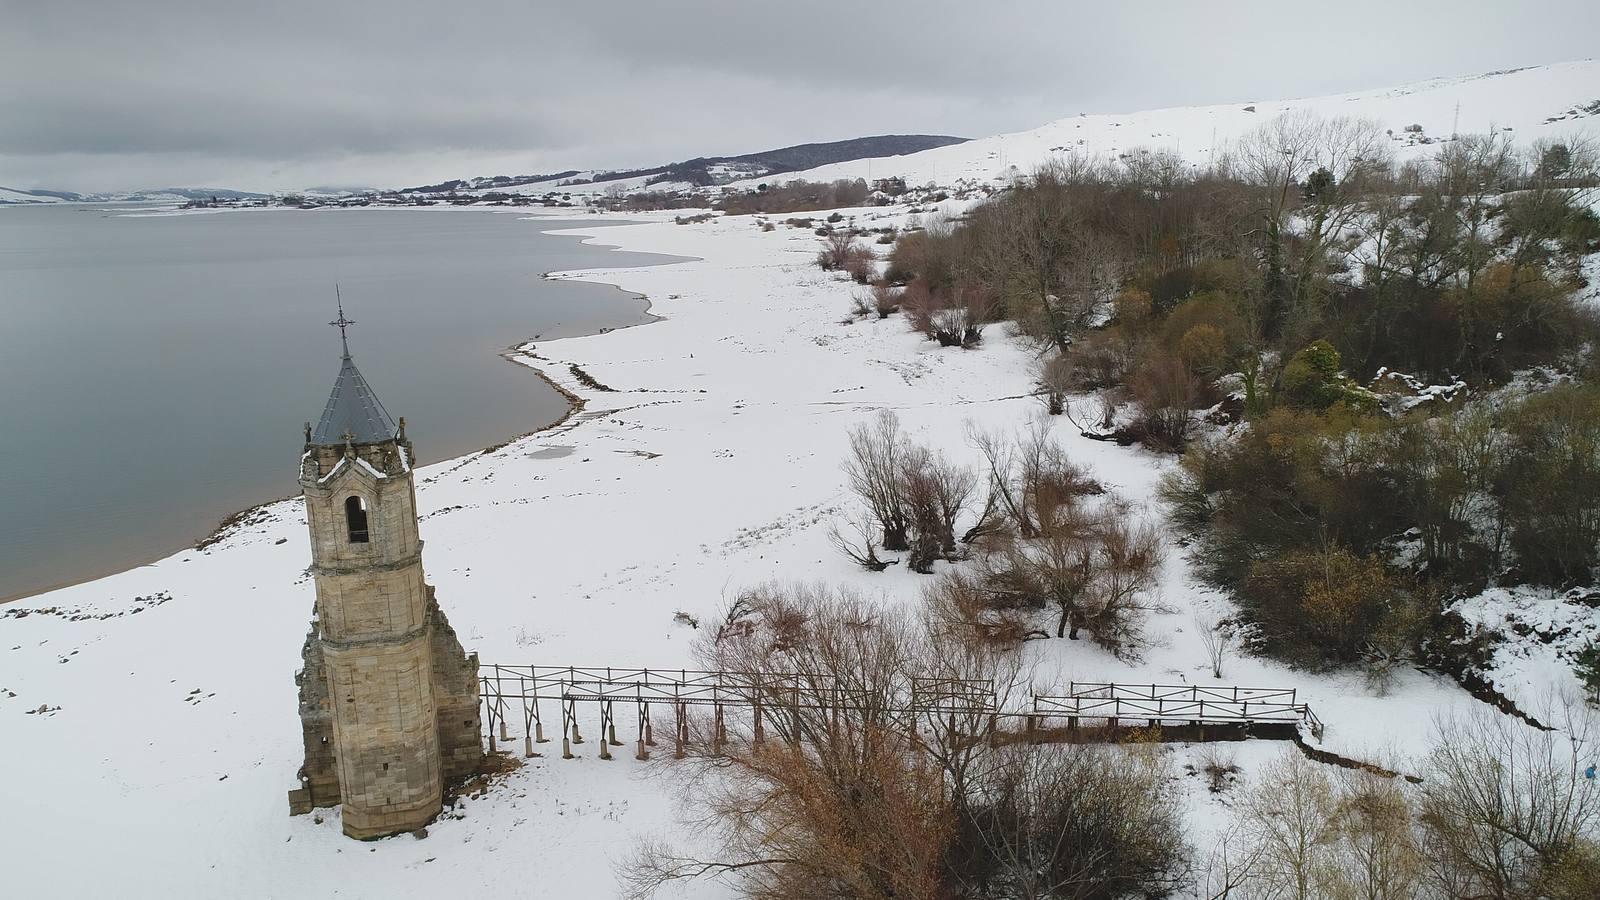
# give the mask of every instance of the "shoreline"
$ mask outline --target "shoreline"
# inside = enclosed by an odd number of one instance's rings
[[[0,596],[0,607],[151,566],[188,550],[203,550],[224,539],[240,526],[248,524],[253,513],[300,497],[297,492],[251,504],[227,513],[205,535],[188,540],[182,544],[141,558],[139,562],[89,572],[20,593]],[[516,442],[565,425],[587,405],[588,400],[565,387],[538,366],[521,360],[543,359],[525,349],[534,346],[535,338],[524,338],[495,353],[504,361],[529,372],[563,397],[567,404],[566,411],[554,420],[483,447],[438,460],[427,465],[460,464],[479,456],[494,452]],[[599,330],[549,339],[555,341],[583,337],[593,337],[659,322],[665,318],[652,312],[653,302],[647,295],[626,289],[612,282],[591,281],[634,296],[645,303],[641,312],[645,320],[612,327],[603,325]],[[590,242],[594,237],[572,234],[578,229],[540,228],[538,234],[579,238],[579,242],[610,252],[623,252],[620,245]],[[586,216],[528,215],[526,210],[517,209],[519,221],[537,222],[541,218],[571,221]],[[603,221],[604,228],[651,223],[651,218],[619,221]],[[688,259],[667,254],[646,254],[663,257],[664,261],[629,268],[647,268]],[[252,208],[215,210],[175,210],[174,214],[216,213],[248,211]],[[561,270],[540,273],[540,280],[563,280]],[[446,207],[451,210],[508,213],[500,210]],[[600,219],[598,214],[587,214],[592,218]],[[418,207],[424,212],[432,207]]]

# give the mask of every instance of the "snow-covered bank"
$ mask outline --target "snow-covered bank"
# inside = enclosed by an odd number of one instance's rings
[[[694,258],[658,267],[565,273],[645,293],[661,321],[642,327],[527,346],[523,359],[587,402],[560,427],[418,472],[425,568],[464,644],[488,663],[683,666],[693,630],[673,620],[678,610],[706,620],[739,588],[776,579],[846,583],[887,604],[916,602],[927,580],[898,566],[874,575],[855,568],[829,545],[825,523],[852,504],[839,469],[849,426],[890,407],[913,438],[967,460],[966,423],[1011,431],[1035,416],[1029,351],[994,326],[979,350],[940,349],[908,332],[900,318],[843,324],[852,286],[815,269],[816,239],[809,229],[760,230],[748,216],[681,226],[669,221],[579,229],[597,243]],[[293,678],[313,599],[303,507],[296,500],[266,506],[216,544],[119,575],[12,604],[0,612],[0,800],[11,813],[0,827],[8,883],[20,896],[78,896],[113,887],[126,896],[409,895],[491,885],[546,896],[610,896],[610,869],[636,835],[674,828],[675,787],[634,761],[536,759],[416,841],[408,836],[363,846],[341,837],[336,815],[288,818],[285,799],[302,752]],[[1358,676],[1311,677],[1259,659],[1231,660],[1225,683],[1296,687],[1327,724],[1326,747],[1355,756],[1420,750],[1432,714],[1477,703],[1451,683],[1414,673],[1401,675],[1389,697],[1372,697]],[[1217,599],[1195,586],[1181,552],[1166,561],[1163,599],[1170,610],[1151,619],[1155,644],[1137,664],[1113,659],[1085,641],[1039,641],[1029,646],[1055,672],[1084,680],[1211,681],[1191,620],[1194,607]],[[1107,485],[1145,503],[1169,458],[1079,438],[1060,420],[1055,433]],[[1199,846],[1219,818],[1215,800],[1198,788],[1187,791]],[[1278,746],[1253,743],[1238,750],[1247,772]],[[373,387],[397,415],[407,400]],[[693,897],[721,896],[718,886],[699,884]],[[585,385],[573,365],[610,391]]]

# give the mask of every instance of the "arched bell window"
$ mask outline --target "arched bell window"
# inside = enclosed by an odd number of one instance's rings
[[[367,543],[369,539],[367,507],[364,499],[358,496],[351,495],[345,502],[345,509],[347,521],[348,539],[350,543]]]

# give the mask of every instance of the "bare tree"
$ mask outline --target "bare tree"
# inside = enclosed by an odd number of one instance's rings
[[[1237,639],[1237,625],[1231,619],[1220,617],[1208,610],[1197,610],[1193,619],[1194,626],[1205,650],[1214,678],[1221,680],[1225,661],[1232,651]]]
[[[1326,269],[1330,249],[1354,249],[1354,240],[1344,247],[1345,232],[1358,217],[1372,180],[1388,173],[1390,166],[1386,140],[1374,122],[1343,117],[1323,119],[1303,109],[1278,116],[1240,140],[1232,159],[1237,175],[1259,188],[1267,270],[1267,307],[1262,325],[1268,337],[1279,333],[1289,312],[1303,312],[1314,299],[1309,295]],[[1301,227],[1290,241],[1291,217],[1302,210]]]
[[[720,627],[696,645],[697,663],[707,669],[745,673],[762,705],[765,738],[757,741],[753,724],[725,726],[734,736],[725,742],[714,725],[688,747],[688,767],[704,774],[693,794],[704,824],[722,839],[715,854],[690,854],[659,843],[640,847],[621,878],[631,896],[645,897],[669,882],[711,876],[735,877],[745,896],[767,900],[826,897],[866,900],[936,896],[951,817],[941,769],[918,763],[905,689],[905,672],[915,670],[916,637],[909,622],[857,598],[817,588],[768,588],[743,594]]]
[[[1136,520],[1127,506],[1105,492],[1083,468],[1073,463],[1050,433],[1047,422],[1040,422],[1012,442],[993,434],[973,430],[971,438],[988,463],[992,507],[1009,519],[1010,528],[990,532],[994,547],[980,570],[994,607],[1052,606],[1058,611],[1057,636],[1078,639],[1080,630],[1087,628],[1095,641],[1115,653],[1131,653],[1140,643],[1143,615],[1150,607],[1163,550],[1159,535],[1152,525]]]
[[[1594,715],[1580,703],[1568,703],[1541,716],[1556,725],[1548,730],[1532,728],[1517,720],[1486,709],[1436,722],[1430,755],[1432,771],[1422,787],[1422,818],[1426,831],[1426,851],[1435,862],[1431,876],[1439,887],[1467,891],[1456,896],[1531,898],[1543,896],[1550,882],[1584,841],[1600,839],[1600,784],[1584,775],[1600,735]]]
[[[975,258],[989,283],[1003,285],[1005,303],[1025,330],[1065,353],[1075,333],[1086,327],[1106,300],[1120,270],[1111,244],[1088,227],[1085,206],[1095,187],[1104,181],[1104,174],[1094,161],[1076,159],[1047,163],[1012,189],[1006,208],[978,209],[980,244]]]
[[[866,504],[876,518],[882,533],[881,547],[888,551],[904,551],[909,549],[908,541],[910,524],[901,475],[904,446],[899,429],[898,417],[891,411],[882,409],[870,423],[861,423],[851,429],[849,436],[850,453],[844,465],[851,487]]]
[[[1199,896],[1209,900],[1230,900],[1236,896],[1250,896],[1249,888],[1259,876],[1258,868],[1263,851],[1262,846],[1249,841],[1242,832],[1242,825],[1236,822],[1228,827],[1218,838],[1201,868],[1204,877],[1197,885]]]
[[[1261,769],[1256,787],[1238,806],[1248,839],[1260,850],[1260,879],[1273,895],[1300,900],[1320,900],[1319,881],[1322,875],[1326,851],[1335,834],[1331,820],[1334,803],[1333,782],[1325,769],[1297,752],[1288,750]]]
[[[1362,769],[1340,769],[1335,776],[1336,802],[1323,891],[1324,895],[1372,900],[1411,900],[1422,892],[1423,861],[1411,804],[1402,781]]]

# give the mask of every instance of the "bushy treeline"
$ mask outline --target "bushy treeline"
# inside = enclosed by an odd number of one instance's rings
[[[1163,153],[1133,152],[1109,165],[1075,158],[1051,164],[968,214],[957,227],[902,234],[887,267],[912,292],[951,297],[978,289],[995,298],[993,315],[1013,320],[1041,349],[1040,392],[1051,413],[1070,413],[1087,434],[1189,453],[1164,490],[1208,580],[1233,592],[1256,648],[1306,665],[1372,664],[1376,673],[1465,640],[1458,623],[1440,616],[1444,598],[1491,583],[1565,585],[1591,580],[1600,555],[1600,394],[1583,384],[1599,329],[1594,311],[1576,300],[1583,256],[1600,249],[1600,222],[1590,204],[1600,195],[1600,157],[1583,142],[1547,143],[1519,150],[1505,132],[1448,141],[1433,158],[1394,165],[1387,151],[1392,138],[1364,122],[1293,115],[1274,120],[1202,170]],[[1196,444],[1202,410],[1208,422],[1248,426]],[[1530,369],[1516,390],[1499,389]]]
[[[1440,595],[1453,590],[1480,590],[1487,582],[1565,585],[1588,580],[1600,559],[1600,387],[1566,383],[1521,397],[1474,402],[1452,415],[1395,419],[1339,407],[1326,412],[1281,407],[1268,412],[1234,435],[1196,443],[1161,487],[1177,528],[1197,541],[1196,561],[1208,581],[1233,589],[1262,649],[1310,665],[1392,660],[1436,632]]]
[[[1593,315],[1572,302],[1580,257],[1600,247],[1600,221],[1589,207],[1600,166],[1586,144],[1548,144],[1519,153],[1504,133],[1448,142],[1436,158],[1395,166],[1387,156],[1388,137],[1363,122],[1292,116],[1275,121],[1206,170],[1159,152],[1133,152],[1112,165],[1077,159],[1050,164],[999,197],[972,210],[958,228],[905,234],[890,255],[889,276],[939,295],[980,288],[999,299],[994,309],[1050,350],[1042,377],[1050,391],[1107,390],[1116,404],[1131,398],[1141,412],[1134,436],[1177,447],[1189,436],[1179,414],[1216,403],[1218,374],[1241,373],[1258,408],[1295,399],[1289,364],[1304,350],[1323,340],[1360,382],[1384,366],[1432,380],[1502,381],[1519,369],[1552,361],[1594,336]]]
[[[813,182],[800,180],[774,185],[761,184],[757,190],[725,193],[715,206],[729,215],[761,213],[771,214],[856,207],[868,204],[873,193],[864,179],[841,179],[831,182]]]

